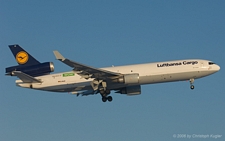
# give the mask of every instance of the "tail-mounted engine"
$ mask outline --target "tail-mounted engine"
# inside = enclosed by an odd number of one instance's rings
[[[31,76],[39,76],[48,74],[54,71],[54,64],[51,62],[44,62],[46,63],[42,63],[34,65],[22,65],[14,66],[6,68],[6,75],[9,75],[14,76],[13,71],[20,71],[27,74]]]

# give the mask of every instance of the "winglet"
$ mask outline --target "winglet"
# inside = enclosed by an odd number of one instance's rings
[[[66,59],[57,51],[53,51],[54,54],[57,60],[65,61],[64,60]]]

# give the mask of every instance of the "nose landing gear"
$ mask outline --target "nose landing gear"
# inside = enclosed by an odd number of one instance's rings
[[[192,85],[189,87],[193,90],[194,89],[194,85]]]
[[[190,88],[193,90],[194,88],[194,84],[193,86],[194,80],[194,78],[193,78],[191,79],[190,80],[190,86],[191,84]]]

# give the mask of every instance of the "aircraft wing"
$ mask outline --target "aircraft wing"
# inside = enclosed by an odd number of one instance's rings
[[[14,71],[13,73],[20,79],[25,83],[42,83],[42,81],[31,76],[24,73],[20,71]]]
[[[112,77],[117,77],[121,75],[120,73],[117,73],[101,69],[95,68],[85,65],[81,64],[82,63],[75,62],[71,60],[65,58],[57,51],[53,51],[54,54],[56,58],[57,59],[62,62],[71,67],[75,69],[72,70],[77,71],[78,74],[85,78],[89,78],[106,79]]]

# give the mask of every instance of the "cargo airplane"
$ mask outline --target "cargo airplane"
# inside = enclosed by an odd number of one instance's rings
[[[103,102],[109,101],[110,103],[113,99],[109,95],[111,91],[115,91],[115,93],[130,95],[137,95],[141,94],[141,85],[147,84],[162,83],[166,82],[183,81],[188,80],[190,83],[190,88],[194,90],[194,80],[200,78],[210,75],[220,70],[219,66],[211,61],[199,59],[190,59],[180,60],[161,62],[141,64],[121,66],[115,66],[103,68],[96,68],[79,63],[63,57],[58,51],[53,51],[56,59],[67,65],[73,69],[71,71],[54,74],[49,74],[54,71],[54,66],[52,62],[41,63],[33,57],[31,55],[18,45],[9,45],[9,49],[10,48],[15,58],[19,65],[11,67],[6,68],[6,75],[16,76],[21,80],[16,80],[16,85],[25,88],[47,91],[56,92],[68,92],[72,94],[81,95],[86,96],[100,93]]]

